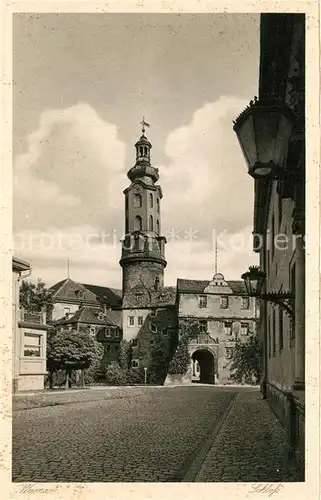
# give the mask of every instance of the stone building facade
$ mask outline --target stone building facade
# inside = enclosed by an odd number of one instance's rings
[[[13,289],[12,300],[12,331],[13,347],[12,358],[13,362],[12,369],[13,393],[20,391],[39,390],[44,389],[44,378],[46,374],[46,343],[47,337],[46,314],[43,312],[34,312],[26,311],[20,307],[19,298],[21,279],[31,274],[31,268],[30,264],[17,258],[13,257],[12,264]]]
[[[199,382],[226,384],[232,383],[230,370],[233,351],[236,341],[245,342],[251,333],[256,333],[257,312],[256,299],[247,296],[244,281],[226,281],[221,273],[216,273],[211,281],[188,280],[178,279],[177,284],[177,306],[179,333],[181,337],[183,326],[189,325],[198,332],[189,342],[188,346],[191,359],[190,375],[185,379]]]
[[[304,455],[305,399],[305,18],[304,14],[262,14],[261,22],[259,100],[252,105],[258,116],[260,107],[265,106],[260,116],[263,121],[272,108],[282,110],[284,120],[279,122],[279,129],[272,124],[277,120],[277,114],[270,114],[271,120],[265,124],[265,130],[274,130],[266,140],[265,158],[277,161],[274,176],[254,180],[255,201],[254,206],[254,250],[259,253],[260,267],[266,276],[263,293],[267,298],[260,300],[260,329],[264,355],[264,368],[262,382],[262,393],[287,429],[290,442],[301,460]],[[284,115],[290,124],[286,133]],[[271,148],[277,136],[278,149]],[[248,163],[250,157],[245,153]]]

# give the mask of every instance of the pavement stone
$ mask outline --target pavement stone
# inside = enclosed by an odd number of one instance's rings
[[[73,393],[31,396],[23,396],[13,414],[12,469],[12,481],[17,482],[183,482],[191,467],[195,469],[193,481],[274,481],[281,477],[298,477],[297,469],[288,463],[284,450],[285,435],[281,426],[265,402],[261,400],[257,390],[232,388],[217,388],[213,386],[162,388],[150,387],[120,388],[113,391],[78,391]],[[47,406],[53,402],[59,404]]]
[[[206,457],[195,479],[196,482],[228,481],[255,482],[282,482],[305,481],[297,462],[289,459],[286,432],[259,392],[240,392],[234,401],[230,411],[225,420],[220,431]]]

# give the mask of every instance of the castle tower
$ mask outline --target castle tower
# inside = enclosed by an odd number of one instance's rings
[[[164,268],[166,267],[165,252],[166,237],[161,236],[161,223],[160,204],[162,197],[162,191],[160,186],[156,184],[159,178],[158,169],[151,165],[151,144],[145,135],[146,123],[143,119],[142,135],[135,145],[136,151],[136,161],[134,166],[128,171],[127,175],[132,184],[124,190],[125,200],[125,236],[122,243],[122,253],[120,263],[123,274],[123,296],[134,289],[143,288],[151,295],[164,287]]]

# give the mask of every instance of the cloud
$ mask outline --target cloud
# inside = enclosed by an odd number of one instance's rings
[[[253,198],[253,183],[246,172],[245,162],[232,127],[232,119],[245,107],[246,102],[235,97],[228,97],[224,96],[215,102],[206,104],[195,112],[188,124],[171,132],[167,139],[165,150],[168,160],[165,165],[160,167],[160,174],[164,192],[163,213],[163,227],[190,228],[200,231],[205,236],[213,230],[221,231],[225,229],[236,232],[252,222]]]
[[[118,264],[121,251],[118,233],[107,233],[94,226],[84,225],[60,229],[56,226],[48,227],[45,231],[39,230],[25,230],[18,232],[14,235],[14,241],[15,253],[30,262],[33,268],[32,279],[42,278],[49,286],[67,277],[67,260],[70,259],[70,275],[73,280],[117,287],[120,282],[120,268]]]
[[[208,280],[212,279],[215,272],[215,240],[207,239],[187,239],[169,240],[165,250],[168,264],[165,271],[165,281],[167,285],[175,285],[177,278],[189,279]],[[248,266],[257,264],[257,255],[252,252],[252,227],[248,226],[239,232],[227,232],[218,236],[217,240],[218,256],[218,272],[222,272],[226,279],[235,280],[240,279],[241,274],[247,270]]]
[[[125,144],[118,138],[116,125],[103,120],[92,107],[83,102],[65,109],[44,111],[40,117],[38,129],[29,135],[26,142],[26,151],[14,160],[14,210],[15,250],[22,258],[29,259],[34,269],[33,276],[42,278],[50,284],[66,277],[68,257],[72,260],[72,279],[120,287],[121,273],[119,262],[121,251],[119,240],[122,236],[124,201],[122,191],[128,184],[125,161]],[[196,279],[210,279],[214,271],[213,233],[230,241],[225,249],[222,243],[219,252],[219,269],[229,279],[238,279],[241,273],[256,259],[251,250],[251,233],[253,202],[253,183],[247,174],[244,160],[232,128],[232,120],[247,103],[235,97],[222,97],[215,102],[206,104],[195,112],[187,124],[169,133],[165,146],[166,161],[160,168],[160,181],[164,194],[162,205],[163,232],[169,241],[166,250],[168,265],[165,271],[165,282],[174,286],[177,277]],[[246,243],[241,250],[230,244],[233,238],[243,238]]]
[[[45,110],[40,117],[38,129],[28,136],[26,152],[16,157],[14,164],[14,226],[16,230],[26,228],[45,229],[48,225],[56,223],[61,227],[67,227],[76,224],[104,224],[116,214],[120,224],[120,194],[125,185],[125,176],[123,170],[125,166],[125,145],[117,136],[117,126],[101,119],[95,110],[87,104],[80,103],[72,107],[60,110]]]

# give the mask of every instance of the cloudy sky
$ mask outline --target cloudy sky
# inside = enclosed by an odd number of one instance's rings
[[[49,285],[67,277],[67,258],[70,258],[70,277],[78,281],[120,287],[121,280],[119,240],[124,230],[124,198],[122,191],[129,183],[126,173],[134,163],[134,144],[139,136],[142,116],[151,124],[147,134],[153,145],[151,162],[159,168],[164,197],[162,203],[162,232],[167,238],[165,284],[174,286],[177,278],[210,279],[214,272],[214,239],[218,237],[218,269],[229,279],[237,279],[256,258],[251,249],[252,240],[253,182],[246,172],[246,166],[231,122],[258,91],[259,16],[239,14],[18,14],[14,20],[14,238],[16,255],[32,263],[34,280],[40,277]]]

